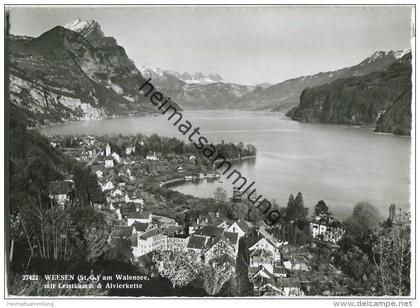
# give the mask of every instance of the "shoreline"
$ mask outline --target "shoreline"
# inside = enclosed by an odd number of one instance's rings
[[[177,178],[163,182],[159,184],[159,187],[165,187],[165,186],[180,182],[182,182],[182,183],[194,181],[195,179],[187,181],[185,178],[185,177],[181,178]],[[233,161],[248,160],[246,159],[256,158],[257,156],[258,155],[254,155],[252,156],[246,156],[238,158],[227,159],[226,161],[230,161],[229,162]],[[217,160],[214,162],[223,161],[221,160]],[[199,178],[198,180],[200,180]]]
[[[78,119],[66,120],[66,119],[61,122],[52,122],[48,124],[40,124],[36,126],[28,127],[28,129],[33,130],[41,130],[46,128],[50,128],[58,126],[62,126],[68,124],[72,124],[88,122],[95,121],[103,121],[117,119],[129,118],[140,117],[155,116],[153,117],[159,116],[159,113],[151,112],[150,113],[146,112],[141,112],[141,113],[130,115],[116,115],[104,117],[87,119]]]
[[[253,158],[257,158],[257,155],[251,155],[249,156],[245,156],[237,158],[226,159],[225,161],[231,162],[236,161],[245,160]],[[221,159],[219,159],[213,162],[214,163],[219,162],[224,160]]]
[[[298,119],[294,119],[286,114],[285,112],[278,111],[260,110],[256,110],[226,109],[203,109],[200,108],[196,109],[184,109],[181,111],[209,111],[230,112],[234,112],[267,113],[275,114],[275,113],[283,115],[286,119],[303,124],[313,124],[334,126],[343,128],[354,129],[359,129],[368,131],[376,135],[387,135],[407,138],[411,138],[411,135],[402,135],[391,133],[375,131],[375,126],[369,125],[363,125],[339,123],[328,123],[316,121],[302,121]],[[161,115],[161,113],[155,112],[139,112],[138,114],[126,115],[116,115],[98,118],[90,119],[68,120],[63,120],[63,122],[53,122],[48,124],[44,124],[31,127],[28,127],[28,129],[33,130],[41,130],[54,127],[68,124],[89,122],[92,121],[101,121],[126,118],[142,117],[146,117],[151,116],[156,117]]]

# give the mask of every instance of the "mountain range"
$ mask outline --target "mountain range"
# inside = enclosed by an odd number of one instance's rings
[[[191,74],[187,73],[178,73],[178,72],[143,66],[139,69],[145,78],[151,78],[154,85],[182,106],[189,109],[221,109],[230,108],[230,103],[235,101],[243,95],[256,88],[252,85],[241,85],[233,83],[225,82],[220,75],[213,73],[207,73],[199,72]]]
[[[218,74],[201,72],[193,73],[184,73],[143,66],[138,68],[115,38],[105,35],[97,21],[76,19],[62,27],[58,26],[35,38],[24,36],[9,35],[7,42],[9,61],[9,85],[10,103],[28,117],[30,125],[45,124],[69,120],[94,119],[154,112],[153,108],[137,90],[139,85],[149,78],[155,87],[183,108],[192,109],[228,109],[289,111],[288,115],[296,120],[356,124],[378,125],[377,130],[407,133],[407,128],[396,129],[391,123],[395,122],[395,114],[402,111],[393,104],[384,103],[376,121],[368,120],[348,120],[361,119],[359,115],[350,113],[327,120],[324,115],[320,118],[316,112],[309,112],[310,100],[318,96],[315,92],[338,91],[337,85],[347,86],[346,82],[340,80],[357,80],[362,84],[372,82],[362,77],[376,73],[388,71],[391,66],[407,56],[410,51],[378,51],[356,65],[332,71],[290,79],[273,85],[263,83],[256,85],[246,85],[227,82]],[[411,91],[396,97],[392,94],[395,104],[405,102],[411,95]]]
[[[335,71],[323,72],[317,74],[299,77],[287,80],[264,89],[258,87],[253,91],[241,97],[234,103],[234,107],[240,109],[262,110],[267,109],[271,109],[277,111],[287,111],[295,106],[299,103],[300,94],[305,88],[317,86],[329,83],[341,78],[360,76],[366,75],[370,73],[384,69],[409,51],[378,51],[373,54],[358,64],[350,67],[339,69]]]
[[[411,129],[411,77],[412,73],[411,64],[411,52],[391,64],[385,69],[362,76],[342,78],[328,84],[306,89],[301,93],[299,105],[288,112],[288,116],[295,120],[306,122],[313,122],[368,126],[375,127],[375,131],[391,133],[402,135],[410,135]]]
[[[59,26],[55,27],[36,38],[9,35],[7,39],[9,55],[9,88],[10,102],[25,114],[30,125],[44,124],[68,120],[95,119],[114,116],[122,116],[147,112],[152,112],[153,108],[137,90],[145,80],[133,62],[127,55],[123,47],[119,46],[114,38],[105,36],[97,22],[88,22],[72,23],[67,26],[79,32]]]
[[[211,73],[197,72],[192,74],[186,73],[188,72],[180,73],[173,71],[167,70],[163,70],[159,68],[148,67],[143,65],[140,69],[140,71],[145,78],[151,78],[154,80],[158,80],[164,78],[168,75],[171,75],[184,82],[188,84],[206,84],[218,82],[224,82],[221,76],[216,73]]]

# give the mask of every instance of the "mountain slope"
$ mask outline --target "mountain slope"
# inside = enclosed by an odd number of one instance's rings
[[[298,121],[373,126],[376,131],[393,133],[403,135],[410,135],[411,127],[411,53],[408,53],[384,70],[372,73],[365,76],[343,78],[326,85],[305,89],[301,94],[299,106],[291,110],[287,115]]]
[[[320,85],[329,83],[340,78],[352,77],[357,76],[362,76],[383,69],[404,55],[408,51],[392,51],[386,52],[382,51],[378,51],[358,64],[354,66],[329,72],[324,72],[313,75],[305,76],[291,79],[264,89],[257,87],[253,92],[246,94],[235,102],[232,106],[233,108],[258,110],[267,109],[272,109],[276,111],[287,111],[298,104],[300,95],[303,90],[308,87],[314,87]]]
[[[184,107],[191,108],[220,109],[226,109],[230,107],[233,101],[234,102],[240,97],[248,93],[254,89],[254,86],[241,85],[229,83],[216,82],[218,83],[200,84],[188,84],[183,87],[183,91],[180,97],[177,98],[177,101],[181,102]]]
[[[65,28],[58,26],[35,38],[25,38],[13,36],[9,36],[9,67],[10,71],[9,82],[10,102],[19,108],[27,115],[31,125],[67,120],[92,119],[152,111],[152,107],[137,91],[138,85],[142,84],[145,80],[135,66],[132,60],[128,58],[123,47],[117,45],[115,41],[103,36],[102,31],[89,32],[97,48],[80,34]]]
[[[255,86],[240,85],[236,84],[223,82],[223,79],[217,74],[210,74],[201,72],[192,74],[169,71],[162,70],[158,68],[152,68],[143,66],[139,69],[145,78],[152,78],[152,82],[157,88],[183,106],[190,109],[225,109],[240,97],[253,90]]]
[[[237,85],[228,83],[222,83],[223,79],[217,74],[198,72],[193,74],[162,70],[158,68],[154,68],[142,66],[138,72],[146,79],[151,78],[151,83],[160,91],[182,106],[188,108],[194,109],[198,108],[203,109],[225,108],[230,103],[246,93],[252,91],[255,87]],[[98,52],[105,53],[111,53],[118,47],[117,42],[112,38],[105,36],[98,23],[92,20],[88,21],[78,19],[63,26],[68,29],[77,32],[91,44]],[[118,91],[122,85],[118,84],[113,89]],[[132,70],[138,70],[132,67]]]

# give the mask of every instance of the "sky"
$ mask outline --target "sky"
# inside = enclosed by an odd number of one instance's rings
[[[18,35],[38,36],[57,25],[64,25],[77,18],[98,21],[105,35],[115,37],[120,45],[124,47],[129,57],[134,60],[138,67],[143,65],[181,72],[197,72],[218,73],[226,81],[244,84],[250,84],[263,82],[276,83],[292,78],[341,68],[357,64],[377,50],[394,50],[410,48],[411,30],[411,8],[407,6],[345,7],[193,7],[67,7],[7,7],[10,13],[11,33]]]

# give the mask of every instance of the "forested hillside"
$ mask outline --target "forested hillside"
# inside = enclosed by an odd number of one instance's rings
[[[306,122],[313,122],[368,126],[375,127],[375,131],[393,133],[401,135],[410,135],[411,127],[411,52],[402,58],[390,65],[387,69],[359,77],[343,78],[326,85],[305,89],[301,94],[299,106],[289,111],[288,116],[295,120]]]

